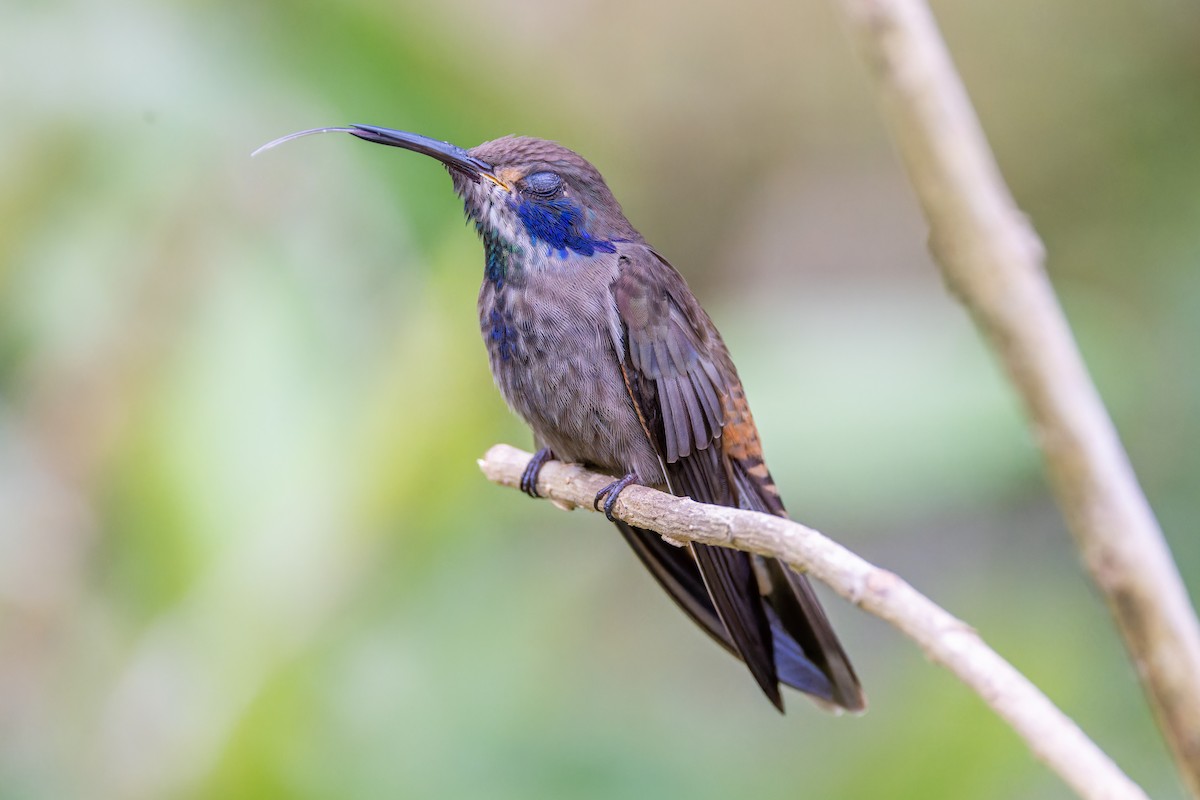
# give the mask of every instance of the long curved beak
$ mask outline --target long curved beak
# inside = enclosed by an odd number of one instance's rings
[[[265,144],[254,151],[253,156],[290,140],[317,133],[336,132],[348,133],[366,141],[405,149],[432,157],[446,165],[477,179],[483,177],[503,186],[494,174],[492,165],[471,155],[464,149],[455,145],[418,134],[373,126],[355,124],[345,127],[329,127],[306,130],[286,135]]]

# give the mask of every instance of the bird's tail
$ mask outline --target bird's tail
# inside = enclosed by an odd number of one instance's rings
[[[847,710],[857,712],[865,709],[865,697],[855,672],[808,579],[777,559],[753,555],[752,560],[757,573],[773,636],[775,664],[780,681]],[[741,459],[728,458],[729,471],[740,508],[786,517],[786,512],[775,484],[761,457],[751,455]]]
[[[682,608],[721,644],[742,658],[771,701],[782,708],[777,681],[797,689],[827,704],[853,711],[862,711],[866,704],[858,679],[807,579],[776,559],[698,544],[685,551],[662,542],[656,534],[636,529],[622,530],[651,572]],[[724,439],[667,467],[672,491],[699,501],[786,516],[783,504],[761,457],[746,452],[735,458],[722,445]]]

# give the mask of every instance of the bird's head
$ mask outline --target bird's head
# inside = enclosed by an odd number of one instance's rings
[[[529,137],[509,136],[486,142],[468,150],[418,134],[371,126],[353,125],[346,127],[312,129],[285,136],[261,147],[256,153],[293,138],[321,132],[346,132],[365,140],[421,153],[441,161],[450,172],[456,192],[463,198],[465,210],[484,236],[495,236],[513,245],[527,246],[550,257],[591,256],[599,252],[613,252],[615,242],[642,240],[627,220],[600,173],[585,158],[554,142]]]

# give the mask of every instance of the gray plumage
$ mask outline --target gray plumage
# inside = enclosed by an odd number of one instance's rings
[[[472,148],[470,156],[490,165],[491,181],[449,165],[455,186],[484,243],[487,269],[479,297],[480,324],[495,382],[510,407],[531,426],[538,443],[557,457],[706,501],[784,515],[783,505],[762,459],[761,447],[735,367],[717,331],[680,276],[627,221],[599,172],[585,159],[555,143],[522,137],[507,137]],[[771,700],[782,709],[776,681],[781,680],[834,705],[859,711],[866,705],[856,677],[808,582],[778,561],[702,545],[679,550],[654,535],[614,520],[639,557],[682,608],[723,646],[744,659]]]
[[[269,145],[314,132],[345,131],[362,139],[426,154],[445,164],[485,247],[485,276],[479,295],[479,320],[495,382],[510,407],[530,425],[541,448],[527,471],[521,487],[535,495],[537,471],[548,456],[581,463],[621,477],[596,497],[644,564],[679,606],[718,643],[744,661],[768,698],[781,710],[780,681],[830,705],[858,711],[866,705],[857,677],[807,580],[777,560],[706,545],[674,547],[652,532],[633,528],[611,517],[613,500],[630,481],[660,487],[699,501],[787,515],[762,456],[761,444],[736,369],[717,331],[680,276],[630,225],[599,172],[583,158],[557,143],[525,137],[505,137],[467,150],[420,135],[368,125],[294,133]]]

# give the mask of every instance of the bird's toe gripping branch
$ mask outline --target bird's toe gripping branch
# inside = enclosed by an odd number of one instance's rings
[[[532,498],[540,497],[537,487],[538,476],[546,462],[555,457],[549,447],[541,447],[533,456],[528,463],[522,474],[519,485],[520,490]]]
[[[607,485],[597,493],[593,502],[593,508],[598,511],[602,510],[600,505],[603,500],[603,511],[608,520],[615,522],[612,510],[619,495],[625,488],[634,483],[640,483],[640,477],[634,472],[630,472],[623,477]]]

